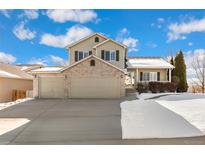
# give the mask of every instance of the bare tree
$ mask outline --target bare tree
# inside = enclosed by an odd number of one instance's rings
[[[201,57],[197,56],[198,57],[194,57],[192,62],[191,65],[193,69],[195,77],[197,80],[198,81],[193,80],[193,82],[195,85],[200,87],[203,94],[205,91],[205,56]]]

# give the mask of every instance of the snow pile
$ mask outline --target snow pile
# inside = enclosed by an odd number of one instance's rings
[[[25,118],[1,118],[0,121],[0,135],[2,135],[11,131],[21,126],[26,124],[26,123],[30,122],[30,120]]]
[[[125,139],[153,138],[166,138],[185,137],[200,136],[205,135],[205,95],[197,95],[185,93],[183,94],[174,94],[172,93],[169,97],[168,95],[160,98],[149,100],[150,99],[144,100],[144,98],[151,98],[161,95],[159,94],[152,94],[154,95],[147,94],[143,94],[139,100],[127,101],[121,103],[121,116],[122,134],[122,138]],[[202,99],[196,99],[200,97]]]
[[[204,133],[205,135],[205,99],[194,99],[190,100],[186,100],[174,101],[169,101],[157,100],[156,102],[174,112],[181,116],[194,126]]]
[[[19,99],[15,101],[12,102],[0,103],[0,110],[2,110],[6,108],[11,107],[11,106],[19,104],[30,100],[33,100],[33,98],[27,98],[23,99]]]

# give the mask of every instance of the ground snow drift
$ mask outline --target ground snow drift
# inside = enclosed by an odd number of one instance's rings
[[[197,99],[193,99],[199,96],[185,96],[191,94],[183,94],[183,96],[173,95],[164,97],[169,100],[169,97],[171,97],[172,101],[163,100],[162,101],[163,97],[159,99],[153,100],[143,100],[142,97],[138,100],[128,101],[121,103],[121,112],[122,138],[125,139],[153,138],[166,138],[185,137],[198,136],[205,135],[205,98]],[[181,100],[186,98],[190,98],[190,100]],[[176,101],[173,99],[179,100],[181,101]]]
[[[181,116],[194,126],[204,133],[205,135],[205,99],[193,99],[191,100],[187,100],[173,101],[165,101],[161,100],[157,101],[156,102],[174,112]]]

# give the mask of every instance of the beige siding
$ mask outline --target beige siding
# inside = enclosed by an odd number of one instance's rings
[[[105,50],[109,51],[114,50],[114,51],[119,50],[119,61],[110,61],[110,63],[122,69],[124,68],[125,64],[125,48],[111,41],[110,41],[106,43],[101,45],[96,48],[97,57],[101,58],[101,50]]]
[[[16,79],[8,78],[0,78],[0,102],[7,102],[12,100],[12,90],[16,89],[19,90],[32,90],[33,88],[33,81],[31,80]]]
[[[98,44],[97,42],[96,44],[94,40],[96,36],[99,37],[99,43],[103,42],[104,40],[105,42],[105,38],[102,37],[97,35],[95,35],[77,44],[70,48],[69,53],[69,59],[70,59],[69,63],[72,64],[75,62],[74,55],[75,53],[73,52],[78,51],[92,51],[95,56],[95,51],[93,49],[93,45],[94,47],[97,43]]]
[[[101,50],[106,50],[110,51],[111,50],[115,50],[113,51],[119,50],[120,55],[119,56],[119,61],[111,61],[109,62],[116,66],[122,69],[124,69],[125,63],[125,48],[111,41],[109,41],[99,46],[95,49],[92,48],[98,43],[93,42],[96,36],[95,34],[94,36],[87,39],[81,42],[70,48],[69,52],[69,56],[70,62],[68,63],[72,64],[75,63],[75,58],[74,60],[75,55],[75,51],[92,51],[93,54],[100,58],[101,58]],[[100,36],[98,36],[99,38],[99,43],[100,43],[106,40],[106,39]]]

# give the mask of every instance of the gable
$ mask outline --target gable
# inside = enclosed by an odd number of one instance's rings
[[[85,50],[89,50],[93,48],[94,45],[95,47],[95,45],[100,43],[106,40],[107,38],[104,37],[96,33],[97,34],[95,34],[90,37],[83,39],[81,39],[83,40],[76,43],[75,44],[70,46],[69,49],[69,50],[73,51],[76,50],[80,50],[84,51]],[[95,41],[95,37],[98,37],[99,38],[99,42],[97,44]]]
[[[107,40],[109,41],[105,41],[100,44],[95,46],[98,51],[98,49],[101,50],[101,49],[108,50],[116,50],[116,49],[120,50],[124,50],[125,47],[122,45],[111,40]]]
[[[62,72],[65,72],[72,69],[76,67],[77,68],[79,68],[79,66],[84,66],[91,69],[93,68],[97,68],[97,69],[105,67],[118,72],[125,73],[124,70],[121,69],[101,59],[93,55],[90,56],[79,61],[75,63],[74,64],[64,68],[63,70],[62,68]],[[92,67],[91,65],[90,67],[90,62],[91,60],[95,60],[96,62],[96,66]],[[80,68],[79,71],[81,71]]]

